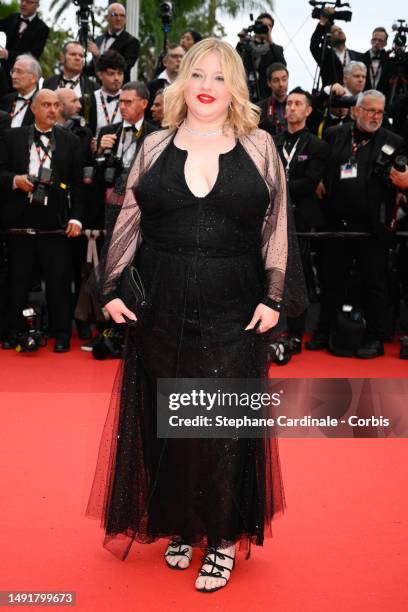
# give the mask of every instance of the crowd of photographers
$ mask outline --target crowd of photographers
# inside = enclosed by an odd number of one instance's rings
[[[128,172],[146,135],[162,126],[164,89],[176,79],[184,55],[202,36],[189,29],[178,42],[169,42],[150,81],[130,81],[130,72],[138,58],[140,42],[126,31],[126,13],[122,3],[109,4],[105,33],[84,45],[69,40],[61,50],[60,72],[44,81],[39,62],[49,31],[38,15],[38,0],[20,0],[20,11],[0,21],[0,30],[7,33],[7,45],[0,49],[0,185],[3,194],[0,209],[0,337],[3,349],[38,350],[47,337],[55,337],[54,352],[69,351],[73,318],[84,350],[92,351],[95,357],[119,356],[123,338],[122,327],[109,324],[87,287],[87,279],[97,262],[103,241],[108,239],[123,201]],[[282,47],[272,41],[274,18],[263,12],[251,27],[240,32],[237,48],[245,65],[251,99],[260,107],[260,127],[272,135],[285,167],[302,260],[311,302],[321,302],[314,333],[304,346],[309,350],[327,349],[336,355],[372,358],[384,355],[384,343],[395,336],[401,306],[408,297],[408,222],[406,192],[408,188],[407,153],[408,135],[408,56],[405,51],[407,29],[401,21],[389,52],[386,28],[375,27],[368,52],[351,51],[338,20],[349,20],[349,14],[315,1],[313,15],[318,21],[309,46],[318,71],[311,94],[292,83]],[[282,364],[303,350],[307,311],[301,317],[281,321],[280,334],[271,345],[271,359]],[[400,358],[408,358],[408,339],[402,336]],[[40,306],[39,294],[45,280],[46,309]]]

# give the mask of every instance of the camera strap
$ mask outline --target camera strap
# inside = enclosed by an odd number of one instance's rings
[[[367,145],[373,139],[369,138],[364,138],[361,140],[357,141],[354,129],[352,131],[351,153],[351,163],[355,164],[357,160],[356,159],[356,155],[358,150],[363,147]]]
[[[114,109],[112,115],[112,117],[109,117],[109,114],[105,98],[102,92],[102,90],[100,90],[100,98],[102,106],[103,111],[108,125],[109,125],[113,124],[117,114],[119,107],[120,100],[118,98]]]
[[[11,110],[9,114],[10,118],[11,119],[13,119],[17,116],[25,109],[31,105],[31,98],[27,99],[25,99],[21,107],[16,111],[15,110],[17,103],[18,99],[16,98],[13,102]]]

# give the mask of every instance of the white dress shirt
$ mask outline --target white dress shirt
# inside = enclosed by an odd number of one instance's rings
[[[122,158],[122,163],[125,168],[129,168],[131,164],[136,151],[137,145],[137,141],[133,137],[132,130],[126,131],[122,130],[120,137],[120,142],[117,151],[117,156]],[[134,124],[136,130],[140,129],[144,121],[144,117]],[[123,128],[129,127],[134,125],[124,120],[123,123]]]
[[[97,121],[96,132],[96,136],[98,136],[100,129],[105,126],[114,123],[120,123],[122,119],[119,107],[119,97],[121,90],[117,91],[118,98],[109,102],[107,100],[107,96],[112,96],[102,89],[99,90],[95,91]],[[102,101],[102,96],[105,102],[106,112],[109,118],[109,122],[105,113]]]
[[[13,114],[11,121],[11,127],[13,128],[22,126],[22,123],[28,108],[29,108],[29,104],[27,102],[32,98],[36,91],[36,88],[24,96],[21,97],[24,99],[18,99],[14,107]],[[20,94],[17,95],[21,96]]]
[[[117,33],[114,34],[116,35],[111,36],[109,31],[107,32],[106,33],[100,47],[100,53],[101,55],[107,51],[113,44],[118,36],[126,29],[124,28]]]

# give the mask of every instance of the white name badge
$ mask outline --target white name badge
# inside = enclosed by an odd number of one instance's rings
[[[340,176],[341,180],[356,178],[357,178],[358,174],[357,168],[357,164],[355,164],[348,162],[349,163],[342,164],[340,167]]]

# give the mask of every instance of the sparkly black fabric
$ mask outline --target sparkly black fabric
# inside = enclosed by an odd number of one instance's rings
[[[163,440],[156,437],[156,382],[158,378],[185,377],[260,377],[266,374],[265,336],[244,330],[266,292],[266,276],[261,254],[261,232],[270,199],[268,187],[239,140],[230,152],[220,155],[218,176],[212,191],[205,197],[195,197],[186,184],[184,169],[187,152],[179,149],[171,142],[137,183],[134,195],[141,213],[140,220],[142,240],[134,259],[148,290],[151,306],[136,328],[129,328],[124,363],[120,372],[101,443],[97,472],[87,510],[88,515],[100,517],[106,531],[105,546],[122,558],[126,557],[132,541],[149,542],[165,536],[179,536],[191,545],[224,547],[236,542],[262,544],[265,535],[270,535],[271,517],[284,509],[284,499],[276,440],[226,439]]]

